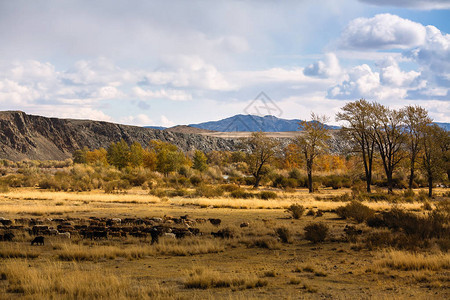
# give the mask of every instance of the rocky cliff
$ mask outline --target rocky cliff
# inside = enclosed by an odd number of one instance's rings
[[[181,133],[96,121],[52,118],[30,115],[20,111],[6,111],[0,113],[0,158],[14,160],[30,159],[45,160],[63,160],[71,157],[74,150],[80,149],[86,146],[91,149],[96,149],[102,147],[107,148],[111,142],[116,142],[122,139],[129,143],[136,141],[146,147],[152,139],[157,139],[175,144],[185,151],[197,149],[207,152],[214,150],[234,150],[237,146],[238,140],[211,137],[192,134]]]

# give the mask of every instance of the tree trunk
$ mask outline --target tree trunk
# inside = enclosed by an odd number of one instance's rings
[[[309,193],[313,193],[314,191],[313,186],[312,169],[312,162],[310,161],[308,162],[307,163],[307,168],[308,184]]]
[[[393,183],[392,174],[390,171],[387,175],[387,179],[388,191],[389,194],[393,194]]]
[[[414,167],[415,161],[413,158],[411,161],[411,165],[410,172],[408,188],[411,190],[413,185],[415,174],[415,169]]]
[[[254,188],[258,188],[259,186],[260,181],[261,177],[262,176],[257,175],[256,177],[255,175],[255,179]]]
[[[428,181],[428,195],[431,199],[432,198],[433,188],[433,181],[432,176],[429,176]]]
[[[370,174],[366,174],[366,181],[367,189],[367,193],[371,193],[371,180],[372,174],[368,173]]]

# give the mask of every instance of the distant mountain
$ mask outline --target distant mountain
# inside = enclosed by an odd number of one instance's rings
[[[450,123],[434,122],[436,124],[447,131],[450,131]]]
[[[145,128],[155,129],[162,130],[166,129],[168,127],[158,126],[142,126]]]
[[[284,119],[269,115],[262,117],[254,115],[246,115],[241,114],[217,121],[213,121],[196,124],[191,124],[187,126],[210,130],[222,132],[248,131],[251,132],[261,131],[266,132],[277,132],[300,131],[298,123],[302,120],[296,119]],[[330,129],[338,129],[338,126],[326,125]]]

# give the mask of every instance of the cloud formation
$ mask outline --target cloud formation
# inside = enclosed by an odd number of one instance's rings
[[[361,2],[381,6],[386,6],[403,7],[408,8],[428,10],[439,9],[450,9],[450,2],[447,0],[358,0]]]
[[[391,14],[379,14],[371,18],[358,18],[351,21],[344,30],[341,35],[338,43],[341,48],[348,49],[368,50],[373,49],[405,49],[422,45],[425,41],[426,35],[426,30],[423,25]]]
[[[320,60],[312,64],[305,68],[304,74],[308,76],[329,77],[333,77],[339,75],[341,72],[341,68],[339,64],[339,60],[334,53],[326,53],[324,61]]]

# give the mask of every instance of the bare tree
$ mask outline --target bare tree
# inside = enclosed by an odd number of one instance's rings
[[[371,191],[372,173],[373,159],[375,148],[375,140],[373,137],[371,112],[372,114],[372,105],[364,99],[360,99],[360,100],[346,104],[345,106],[340,109],[343,111],[336,114],[336,121],[346,121],[348,126],[343,126],[341,129],[345,136],[349,136],[351,144],[353,144],[353,151],[360,153],[364,166],[367,192],[370,193]]]
[[[404,119],[404,112],[396,110],[390,109],[378,103],[372,103],[372,126],[371,135],[375,142],[380,155],[387,179],[388,190],[389,194],[393,192],[393,173],[397,165],[405,158],[405,154],[403,150],[405,142],[405,133],[403,121]]]
[[[271,138],[267,137],[266,133],[262,132],[253,132],[249,138],[242,141],[243,147],[249,151],[246,158],[250,173],[254,176],[255,181],[254,184],[254,188],[258,187],[261,179],[264,174],[264,166],[268,164],[273,158],[276,154],[279,146],[279,142]]]
[[[432,197],[433,193],[433,185],[435,180],[439,179],[446,173],[445,162],[445,151],[448,151],[450,144],[450,138],[449,133],[438,126],[438,125],[434,124],[426,127],[424,138],[420,140],[423,148],[422,162],[421,166],[427,178],[428,182],[429,193],[429,197]]]
[[[427,126],[432,123],[432,119],[428,115],[427,110],[419,106],[406,106],[403,110],[404,116],[404,120],[407,137],[408,149],[409,151],[410,169],[408,188],[412,189],[415,176],[415,172],[416,160],[419,152],[422,145],[422,140],[424,137]]]
[[[299,122],[299,129],[302,129],[302,134],[297,138],[296,142],[299,147],[300,151],[303,155],[305,160],[308,178],[308,188],[310,193],[314,192],[313,184],[313,180],[312,176],[314,163],[315,158],[321,154],[323,154],[328,148],[327,142],[331,137],[329,133],[329,130],[325,124],[329,119],[325,116],[321,116],[311,113],[311,122],[303,121]]]

